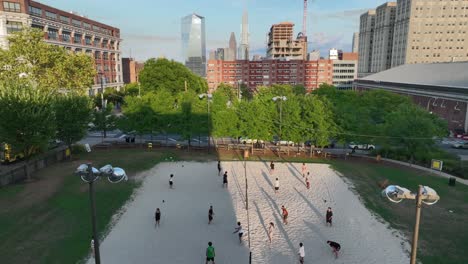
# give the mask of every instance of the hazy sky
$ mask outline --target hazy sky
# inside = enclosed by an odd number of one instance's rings
[[[230,33],[234,31],[239,44],[240,29],[243,9],[247,9],[249,16],[250,43],[251,55],[256,54],[264,55],[265,51],[267,32],[272,24],[287,21],[295,23],[295,36],[302,28],[303,0],[133,0],[129,1],[117,0],[81,0],[77,1],[63,0],[40,0],[39,2],[67,11],[75,11],[92,19],[120,28],[123,41],[122,48],[124,57],[131,55],[138,60],[145,60],[149,58],[162,56],[181,61],[180,26],[180,18],[194,12],[205,17],[207,50],[211,50],[219,47],[227,47]],[[360,14],[385,2],[381,0],[309,0],[308,21],[309,50],[320,49],[323,57],[329,48],[335,48],[350,51],[353,33],[358,31]]]

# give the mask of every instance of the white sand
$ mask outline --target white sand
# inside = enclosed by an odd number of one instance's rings
[[[134,263],[204,263],[207,241],[213,241],[216,251],[216,263],[248,263],[248,251],[247,218],[245,207],[245,183],[243,162],[223,162],[223,169],[228,171],[229,186],[228,190],[222,188],[222,176],[218,176],[216,163],[177,162],[160,164],[150,171],[134,200],[126,206],[126,211],[117,222],[101,246],[101,259],[103,263],[123,264]],[[316,164],[307,164],[311,174],[311,189],[307,190],[301,174],[301,164],[276,163],[274,176],[269,176],[268,163],[256,162],[248,162],[247,166],[251,245],[253,257],[252,263],[269,263],[274,264],[297,263],[297,253],[300,242],[304,243],[306,254],[305,263],[360,263],[407,263],[409,259],[404,249],[405,240],[394,236],[386,224],[377,221],[348,188],[347,184],[326,165]],[[341,244],[343,250],[336,261],[325,240],[332,240]],[[243,245],[239,244],[237,235],[232,234],[237,221],[241,221],[246,232]],[[333,227],[325,227],[325,211],[328,206],[333,207],[334,219]],[[274,222],[276,226],[273,237],[273,244],[269,244],[266,230],[268,222]],[[289,212],[289,225],[282,225],[280,205],[285,205]],[[156,207],[160,207],[162,214],[161,227],[155,228],[154,222],[154,212]],[[207,225],[209,205],[213,205],[215,214],[213,224]],[[280,189],[278,194],[274,194],[273,185],[276,176],[280,181]],[[169,189],[168,181],[170,173],[174,173],[174,189]],[[91,258],[88,263],[95,263]]]

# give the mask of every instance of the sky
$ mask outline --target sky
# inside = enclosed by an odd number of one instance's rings
[[[207,56],[210,50],[222,47],[227,47],[231,31],[235,33],[239,45],[243,9],[247,9],[249,17],[250,47],[250,55],[258,54],[265,55],[267,34],[272,24],[287,21],[295,23],[295,36],[302,28],[303,0],[133,0],[129,1],[117,0],[82,0],[78,1],[62,0],[38,0],[38,2],[66,11],[75,11],[92,19],[119,28],[121,32],[123,57],[132,57],[139,61],[161,57],[182,61],[180,37],[180,22],[181,18],[194,12],[205,17]],[[359,31],[359,15],[386,2],[382,0],[309,0],[307,25],[309,44],[309,51],[320,50],[322,56],[327,57],[329,48],[335,48],[350,52],[353,33]]]

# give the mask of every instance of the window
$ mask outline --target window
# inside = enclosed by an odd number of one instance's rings
[[[17,13],[21,12],[20,8],[20,4],[18,3],[8,2],[4,1],[3,3],[3,7],[4,11],[9,12],[17,12]]]
[[[72,26],[81,27],[81,21],[74,19],[72,19],[72,23],[74,25]]]
[[[65,16],[60,15],[62,16],[60,16],[60,21],[63,23],[69,24],[70,20],[69,17]]]
[[[42,16],[42,9],[30,6],[29,7],[29,13],[32,15],[38,16]]]
[[[75,34],[74,37],[74,43],[77,44],[81,44],[81,40],[82,36],[78,34]]]
[[[100,39],[99,38],[95,38],[94,41],[94,46],[96,47],[100,47]]]
[[[21,22],[11,21],[7,21],[7,32],[8,34],[11,33],[19,31],[23,30],[22,29],[22,24]]]
[[[52,12],[46,11],[46,17],[49,19],[53,20],[57,20],[57,14]]]
[[[83,27],[86,29],[91,29],[91,25],[89,23],[83,22]]]
[[[62,41],[66,42],[70,42],[71,34],[68,32],[63,31],[62,34]]]
[[[85,37],[85,44],[87,45],[91,45],[91,37]]]
[[[58,31],[57,30],[52,28],[48,28],[48,39],[55,40],[57,40],[58,35]]]

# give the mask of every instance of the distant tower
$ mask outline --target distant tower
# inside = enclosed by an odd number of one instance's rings
[[[230,55],[229,60],[232,61],[237,59],[237,44],[235,34],[234,32],[231,32],[230,40],[229,41],[229,45]]]
[[[304,4],[303,17],[303,26],[302,30],[303,36],[307,37],[307,0],[304,0]]]
[[[238,59],[243,60],[249,60],[249,39],[248,20],[248,15],[246,9],[243,14],[242,20],[241,33],[241,38],[238,55]]]

